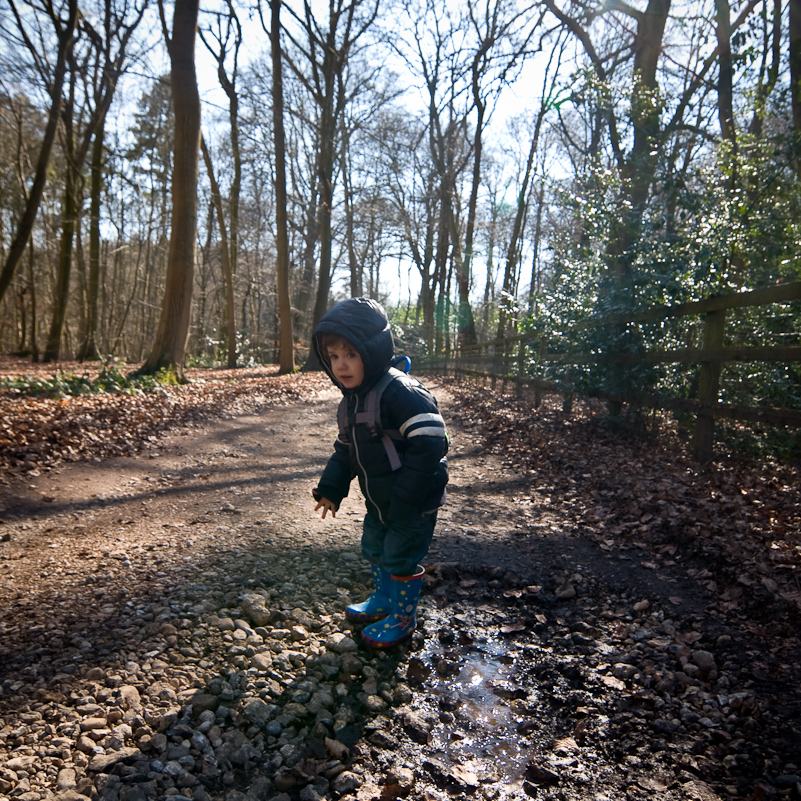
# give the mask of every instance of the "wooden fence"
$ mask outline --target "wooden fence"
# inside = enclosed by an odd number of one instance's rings
[[[666,364],[694,365],[692,388],[685,387],[686,398],[662,391],[637,392],[629,385],[612,392],[597,386],[584,386],[582,393],[606,400],[614,411],[624,402],[638,407],[668,410],[695,416],[694,456],[703,463],[712,458],[715,435],[715,421],[722,418],[784,426],[801,427],[801,409],[720,403],[722,368],[733,363],[801,363],[801,312],[797,305],[801,298],[801,281],[666,307],[649,308],[632,314],[589,321],[557,336],[543,332],[527,333],[459,349],[416,365],[416,369],[441,372],[501,382],[504,390],[511,383],[519,389],[527,385],[535,389],[535,405],[543,391],[562,391],[568,412],[576,389],[575,369],[605,367],[608,375],[617,370],[625,382],[625,369]],[[747,330],[731,324],[734,310],[781,305],[791,312],[792,328],[783,334],[792,344],[736,344],[735,339],[748,339]],[[701,339],[701,346],[676,347],[677,334],[665,323],[672,319],[685,322],[684,340]],[[581,345],[592,328],[611,332],[604,347],[595,337],[591,351],[583,353]],[[626,349],[626,332],[643,331],[646,326],[657,326],[633,349]],[[659,339],[668,340],[668,347],[659,347]],[[557,352],[548,350],[556,344]]]

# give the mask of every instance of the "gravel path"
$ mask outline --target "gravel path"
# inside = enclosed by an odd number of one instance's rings
[[[704,586],[678,567],[654,570],[638,555],[589,543],[525,478],[506,469],[465,430],[453,429],[451,504],[444,510],[430,557],[418,631],[410,646],[389,654],[366,651],[342,614],[347,602],[365,597],[369,573],[358,552],[362,506],[355,492],[333,520],[314,517],[310,491],[335,439],[335,393],[327,392],[313,400],[207,423],[172,433],[140,456],[71,465],[3,487],[0,537],[0,801],[95,800],[288,801],[475,798],[620,799],[799,798],[798,665],[767,661],[771,675],[762,673],[757,634],[709,613]]]

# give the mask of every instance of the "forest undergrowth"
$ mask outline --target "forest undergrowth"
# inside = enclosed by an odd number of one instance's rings
[[[748,626],[767,627],[779,640],[797,635],[793,624],[801,607],[801,500],[797,465],[720,457],[702,468],[690,459],[667,424],[659,431],[612,429],[597,402],[577,403],[569,418],[562,413],[560,399],[553,395],[536,409],[530,396],[517,397],[468,382],[444,379],[452,392],[459,421],[483,440],[488,451],[501,456],[507,467],[529,474],[534,488],[548,490],[552,504],[560,504],[586,536],[597,540],[602,549],[629,545],[649,551],[653,565],[695,562],[693,577],[706,585],[726,613],[741,612]],[[279,376],[274,366],[232,370],[189,369],[190,384],[131,394],[106,392],[76,397],[46,398],[0,390],[0,480],[7,481],[13,474],[37,475],[61,463],[136,454],[170,428],[220,415],[235,414],[267,404],[284,404],[329,386],[323,373]],[[31,383],[53,375],[52,365],[37,365],[6,358],[0,364],[0,376],[23,378]],[[103,367],[64,363],[62,374],[94,377]]]
[[[643,429],[611,427],[600,402],[576,403],[569,418],[562,413],[561,399],[551,395],[539,408],[533,408],[533,396],[519,398],[464,381],[452,382],[451,388],[459,421],[479,433],[489,451],[502,457],[507,466],[530,475],[533,489],[547,490],[551,502],[566,510],[583,536],[596,541],[603,550],[630,548],[649,553],[643,565],[655,570],[681,562],[688,574],[708,588],[722,614],[740,619],[743,629],[760,636],[775,655],[797,652],[799,645],[797,623],[801,602],[801,501],[798,466],[765,460],[744,460],[720,454],[713,462],[702,467],[692,460],[668,423]]]
[[[354,762],[364,774],[341,773],[359,792],[328,776],[325,797],[365,801],[391,798],[398,775],[418,782],[412,798],[439,798],[435,784],[496,801],[525,794],[548,799],[637,798],[659,791],[666,800],[798,798],[798,697],[799,523],[796,470],[786,465],[725,459],[701,468],[687,457],[670,429],[644,432],[611,428],[600,404],[579,402],[567,418],[556,395],[540,404],[456,379],[427,376],[452,430],[452,500],[443,510],[430,568],[422,628],[399,663],[358,652],[373,671],[405,681],[397,697],[377,698],[377,677],[345,680],[365,728],[346,726]],[[7,505],[2,528],[7,679],[1,683],[13,710],[36,700],[40,667],[85,699],[89,678],[124,670],[142,696],[163,691],[163,671],[176,670],[174,687],[210,701],[210,677],[246,676],[239,644],[220,641],[220,619],[241,617],[242,590],[264,580],[283,627],[300,599],[324,618],[307,620],[304,636],[317,653],[337,626],[350,593],[361,596],[365,571],[355,570],[360,503],[352,497],[334,525],[313,516],[309,490],[335,434],[336,393],[323,373],[279,376],[274,368],[192,371],[193,383],[134,393],[108,392],[48,398],[19,391],[28,384],[48,381],[52,368],[0,361],[0,375],[19,377],[14,390],[0,391],[0,458]],[[288,788],[290,799],[315,798],[308,788],[331,765],[322,755],[293,764],[274,761],[290,735],[251,731],[243,697],[231,695],[218,717],[229,736],[264,755],[260,787]],[[98,762],[135,761],[143,783],[160,763],[151,730],[140,725],[132,739],[106,737]],[[476,722],[463,715],[475,666],[500,671],[483,703],[503,716],[519,701],[508,726]],[[77,729],[73,740],[61,739],[60,757],[89,794],[108,780],[83,757]],[[276,700],[275,715],[308,677],[302,660],[281,675],[289,688],[237,684],[238,691]],[[0,723],[15,759],[45,759],[57,743]],[[505,770],[471,749],[474,735],[480,744],[526,741]],[[231,742],[215,749],[224,786],[250,787],[253,775],[227,765]],[[58,630],[77,635],[54,646],[50,628],[30,624],[43,606],[58,608]],[[214,614],[164,627],[164,610],[192,608],[200,597]],[[153,614],[134,646],[129,627],[110,625],[118,603],[123,615]],[[151,663],[156,635],[188,646]],[[715,682],[692,678],[695,659],[717,660]],[[58,734],[72,709],[63,705],[46,709]],[[192,801],[243,797],[205,794],[203,785]],[[56,779],[42,770],[36,787],[53,787]],[[109,688],[97,686],[96,699],[116,702]],[[80,365],[62,365],[64,375],[83,374]],[[45,641],[51,663],[38,662]],[[122,791],[103,798],[131,801]],[[305,735],[287,728],[305,749]],[[173,732],[182,743],[188,727]]]
[[[741,615],[745,628],[761,630],[776,648],[797,647],[795,621],[801,608],[801,500],[797,465],[721,457],[703,468],[692,461],[667,425],[659,431],[620,430],[610,427],[598,402],[577,403],[569,418],[562,413],[560,399],[552,395],[536,409],[532,397],[517,397],[464,381],[441,379],[455,398],[452,414],[510,468],[530,476],[532,489],[547,490],[551,505],[559,504],[582,532],[605,549],[629,547],[647,551],[652,569],[681,562],[695,579],[704,584],[727,614]],[[170,428],[314,395],[330,385],[322,373],[279,376],[274,366],[234,370],[200,369],[186,371],[192,383],[132,394],[110,392],[50,399],[0,390],[0,481],[6,482],[14,475],[36,476],[62,463],[136,454]],[[36,365],[7,357],[0,362],[0,378],[21,377],[31,382],[53,376],[52,365]],[[63,374],[95,376],[103,367],[63,363]]]

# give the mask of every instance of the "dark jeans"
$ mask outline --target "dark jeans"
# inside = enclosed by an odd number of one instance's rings
[[[364,517],[362,540],[362,553],[368,562],[381,567],[392,575],[401,576],[410,576],[417,572],[418,566],[426,555],[430,547],[437,518],[437,511],[411,517],[409,521],[397,524],[382,525],[377,518],[368,513]]]

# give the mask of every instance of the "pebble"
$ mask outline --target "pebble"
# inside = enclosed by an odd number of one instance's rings
[[[334,801],[341,798],[441,797],[430,781],[474,787],[473,771],[425,762],[440,722],[451,728],[457,745],[471,704],[453,687],[463,666],[457,648],[498,626],[497,612],[473,611],[460,617],[448,610],[425,609],[426,642],[446,651],[428,662],[365,651],[342,615],[346,601],[337,569],[354,576],[347,589],[355,596],[367,587],[356,587],[353,559],[329,564],[315,576],[310,559],[304,582],[293,583],[295,560],[274,565],[262,576],[252,563],[243,564],[244,578],[235,581],[226,570],[208,576],[192,571],[184,589],[156,594],[147,601],[125,600],[116,613],[120,625],[91,632],[32,628],[18,652],[13,678],[0,682],[2,710],[15,699],[17,713],[0,718],[0,801],[291,801]],[[646,699],[643,705],[608,713],[609,737],[640,714],[649,738],[670,741],[688,730],[702,733],[714,746],[734,739],[759,706],[752,690],[725,681],[725,655],[672,640],[675,630],[648,619],[616,639],[553,621],[549,607],[539,609],[549,622],[548,657],[522,624],[505,643],[513,650],[518,632],[529,664],[547,667],[527,688],[512,682],[482,682],[494,703],[533,724],[519,729],[521,740],[544,728],[536,709],[547,710],[551,697],[564,709],[582,708],[591,726],[601,726],[581,688],[605,686],[598,677],[627,683],[623,696]],[[605,651],[596,676],[576,657],[581,636],[603,643]],[[798,783],[797,766],[786,760],[774,784],[791,791]],[[429,680],[442,682],[443,691],[430,699],[412,690]],[[555,774],[529,769],[528,784],[550,783]],[[363,770],[358,758],[379,752],[373,773]],[[420,771],[398,763],[409,753],[420,754]],[[718,763],[737,768],[737,754],[728,754]],[[510,650],[502,664],[511,665],[520,653]],[[497,797],[493,781],[487,781],[487,797]],[[560,768],[578,777],[579,765]],[[318,743],[320,752],[308,754],[309,742]],[[699,768],[688,764],[686,775],[698,775]],[[687,782],[698,796],[702,784]]]

